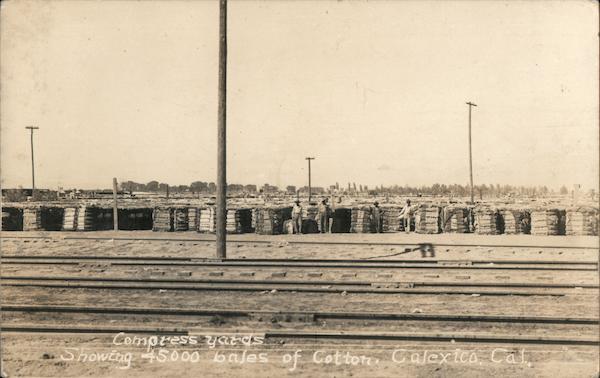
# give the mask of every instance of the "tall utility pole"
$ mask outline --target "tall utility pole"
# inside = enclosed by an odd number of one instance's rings
[[[118,216],[117,197],[118,189],[117,180],[116,178],[113,178],[113,227],[114,231],[118,231]]]
[[[227,50],[227,0],[219,0],[220,13],[219,28],[219,63],[218,86],[218,150],[217,185],[216,205],[217,209],[216,216],[216,240],[217,258],[222,259],[226,258],[226,191],[227,187],[226,180],[226,90]]]
[[[474,203],[474,192],[473,181],[472,158],[472,148],[471,125],[471,119],[472,107],[477,105],[471,102],[470,102],[465,103],[469,106],[469,131],[468,135],[469,143],[469,159],[470,181],[470,191],[471,203]]]
[[[310,203],[312,195],[311,180],[311,160],[313,160],[316,158],[312,157],[307,157],[305,158],[308,162],[308,185],[309,195],[308,199],[309,203]]]
[[[31,159],[32,179],[32,198],[34,198],[35,186],[35,180],[34,159],[34,153],[33,136],[34,130],[40,129],[38,128],[40,127],[32,126],[26,126],[25,129],[29,129],[30,131],[31,151]]]

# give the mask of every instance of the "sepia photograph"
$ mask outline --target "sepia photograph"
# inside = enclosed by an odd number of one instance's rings
[[[0,2],[0,377],[271,377],[462,378],[499,377],[600,378],[600,2],[593,0],[6,0]]]

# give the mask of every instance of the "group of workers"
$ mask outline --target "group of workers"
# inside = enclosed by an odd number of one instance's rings
[[[328,203],[328,199],[324,198],[319,204],[316,218],[318,225],[319,233],[326,233],[331,232],[330,228],[333,212]],[[399,215],[399,220],[401,221],[406,233],[410,233],[416,207],[411,205],[411,201],[407,198],[406,204],[402,209]],[[369,215],[372,227],[376,233],[383,233],[383,210],[379,207],[379,203],[375,201],[370,209]],[[292,215],[293,233],[298,234],[302,233],[302,216],[303,210],[300,201],[296,200],[292,209]]]
[[[328,203],[328,199],[324,198],[321,202],[318,207],[317,219],[319,231],[321,233],[325,233],[330,232],[330,219],[332,218],[333,212],[331,208]],[[292,215],[293,233],[298,234],[302,233],[302,214],[303,210],[299,200],[296,200],[292,209]]]

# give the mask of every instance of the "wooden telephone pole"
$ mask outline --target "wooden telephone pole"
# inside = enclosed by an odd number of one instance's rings
[[[308,201],[310,204],[312,195],[311,180],[311,160],[313,160],[316,158],[312,157],[308,157],[304,158],[308,161],[308,191],[309,189],[308,197]]]
[[[469,121],[468,126],[469,130],[468,134],[469,146],[469,159],[470,181],[470,192],[471,202],[473,205],[474,201],[474,192],[473,181],[472,158],[472,148],[471,125],[471,117],[472,107],[477,105],[471,102],[469,102],[465,103],[469,106]]]
[[[31,156],[31,160],[32,180],[32,199],[35,199],[35,177],[34,158],[34,151],[33,136],[34,130],[40,129],[38,128],[40,127],[32,126],[26,126],[25,129],[29,129],[30,131]]]
[[[226,179],[226,82],[227,60],[227,0],[219,0],[220,13],[219,32],[219,65],[218,88],[218,137],[217,166],[216,225],[216,240],[217,258],[222,259],[226,258],[226,192],[227,188]]]

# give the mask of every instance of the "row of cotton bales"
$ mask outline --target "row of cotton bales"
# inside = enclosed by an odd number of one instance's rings
[[[427,204],[416,207],[410,225],[412,231],[425,234],[448,233],[471,233],[488,235],[507,234],[559,235],[598,235],[598,209],[589,207],[553,208],[496,208],[488,206],[446,205]],[[99,206],[52,206],[2,207],[2,231],[93,231],[113,229],[113,208]],[[214,233],[216,229],[216,210],[214,206],[176,206],[118,208],[118,230],[189,231]],[[282,234],[288,232],[291,215],[291,207],[264,207],[227,209],[227,232],[234,233]],[[335,207],[331,212],[331,233],[375,233],[372,206]],[[383,232],[404,232],[404,222],[399,219],[402,207],[398,205],[381,205]],[[303,233],[315,233],[320,229],[317,206],[306,206],[303,210]]]

